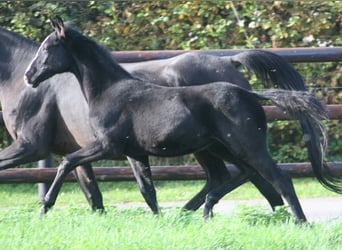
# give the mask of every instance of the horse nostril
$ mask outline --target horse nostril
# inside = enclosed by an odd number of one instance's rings
[[[32,69],[27,69],[24,74],[24,81],[27,83],[29,83],[31,78],[32,78],[32,76],[34,73]]]
[[[32,75],[30,71],[26,71],[28,72],[25,72],[24,76],[24,80],[25,84],[30,85],[32,84]]]

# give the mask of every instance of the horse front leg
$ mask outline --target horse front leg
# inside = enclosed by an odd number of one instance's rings
[[[104,158],[108,151],[106,151],[100,142],[95,142],[73,153],[66,156],[58,167],[56,175],[53,182],[50,187],[43,201],[43,205],[40,212],[42,214],[46,213],[55,203],[59,192],[66,177],[72,170],[74,170],[77,165],[88,164],[93,161],[99,160]]]
[[[138,183],[140,191],[149,207],[150,207],[154,214],[158,214],[159,210],[159,209],[157,201],[155,188],[153,183],[151,169],[149,163],[147,155],[146,157],[138,157],[140,158],[134,157],[127,157],[130,163],[135,177]]]
[[[85,196],[93,211],[104,212],[103,198],[100,190],[92,167],[91,164],[84,164],[77,167],[76,168],[74,172],[77,180]]]

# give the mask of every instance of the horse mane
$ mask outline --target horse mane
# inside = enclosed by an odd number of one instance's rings
[[[33,46],[38,46],[38,43],[23,36],[17,33],[4,28],[0,27],[0,37],[1,37],[0,41],[8,43],[7,44],[7,46],[12,44],[9,42],[22,43],[27,43]],[[3,40],[5,39],[9,40],[7,41]]]
[[[0,80],[2,81],[10,78],[12,73],[19,69],[19,70],[25,66],[23,62],[31,60],[34,54],[39,46],[38,43],[32,40],[28,39],[23,36],[19,34],[1,27],[0,28]]]
[[[93,60],[98,62],[102,70],[104,69],[108,72],[114,72],[115,70],[115,75],[120,74],[121,76],[125,76],[129,78],[135,78],[129,74],[123,67],[121,67],[114,57],[110,50],[103,45],[84,35],[70,26],[69,24],[64,25],[65,37],[66,35],[65,41],[72,50],[79,51],[79,55],[84,56],[84,58],[90,58]]]

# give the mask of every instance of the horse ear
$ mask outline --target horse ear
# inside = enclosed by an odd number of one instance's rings
[[[50,24],[53,29],[57,32],[60,37],[64,39],[65,37],[64,23],[62,19],[58,16],[57,15],[55,20],[51,19],[50,20]]]
[[[50,17],[50,26],[54,29],[56,30],[57,26],[56,22],[52,19]]]
[[[55,21],[57,26],[59,30],[59,33],[61,38],[65,38],[64,22],[63,21],[61,17],[60,16],[56,16],[56,21]]]

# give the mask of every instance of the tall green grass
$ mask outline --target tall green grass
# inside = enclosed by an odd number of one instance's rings
[[[201,210],[194,212],[182,212],[180,207],[174,208],[163,207],[161,215],[155,217],[147,207],[141,208],[120,208],[115,203],[143,201],[135,182],[117,182],[113,183],[100,183],[104,198],[107,213],[101,214],[91,212],[80,189],[76,183],[66,183],[63,187],[55,207],[44,216],[38,217],[39,203],[36,184],[0,185],[0,249],[130,249],[160,249],[164,250],[173,249],[274,249],[342,249],[342,220],[323,222],[316,222],[310,225],[299,226],[294,223],[286,208],[281,208],[273,213],[270,209],[253,206],[240,206],[231,213],[227,214],[217,214],[210,220],[204,222]],[[159,201],[186,201],[196,193],[203,185],[204,181],[156,181],[156,185]],[[299,197],[331,196],[335,194],[324,189],[314,179],[295,179],[294,181]],[[224,199],[250,199],[263,198],[249,182],[228,195]]]
[[[181,213],[180,208],[164,209],[160,216],[154,216],[148,210],[135,208],[125,209],[119,209],[114,206],[109,206],[106,214],[91,213],[81,208],[74,208],[70,207],[52,210],[46,215],[39,218],[36,212],[36,208],[26,207],[0,210],[0,243],[1,249],[83,249],[108,249],[125,250],[144,249],[155,250],[182,249],[186,250],[238,249],[318,249],[323,250],[342,249],[342,220],[298,226],[282,211],[274,213],[262,211],[258,208],[248,209],[240,208],[230,215],[218,215],[208,221],[203,220],[200,212],[190,213]]]

